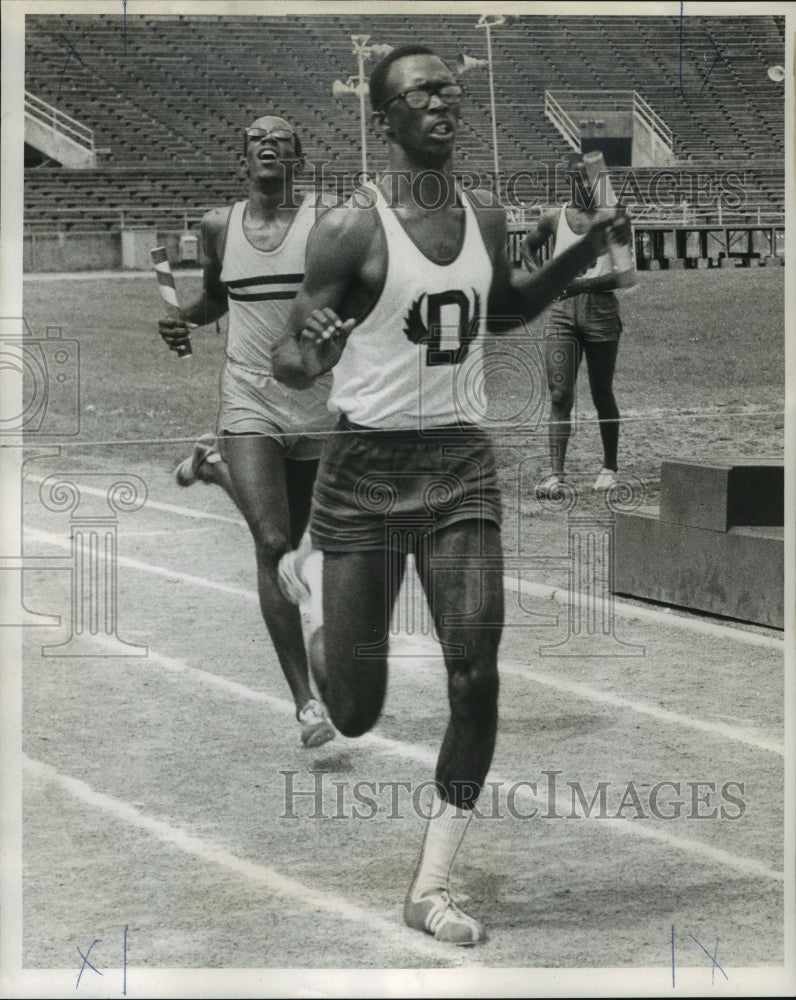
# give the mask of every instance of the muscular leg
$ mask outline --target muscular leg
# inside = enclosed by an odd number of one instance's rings
[[[571,423],[570,419],[574,398],[575,387],[582,354],[580,343],[573,338],[553,337],[545,339],[545,367],[551,402],[550,407],[549,442],[552,472],[558,475],[563,475],[568,442],[571,434]]]
[[[451,715],[439,754],[436,777],[444,798],[456,808],[472,810],[491,763],[496,738],[498,685],[497,656],[503,625],[503,589],[502,552],[499,528],[493,523],[473,519],[457,522],[435,534],[431,561],[421,560],[418,568],[445,654],[448,677],[448,691]],[[434,556],[461,559],[461,566],[434,570]],[[465,565],[468,559],[476,562],[482,557],[488,557],[494,568]],[[449,651],[456,647],[462,648],[462,657]]]
[[[290,462],[284,458],[283,448],[277,440],[260,435],[238,435],[228,434],[219,439],[224,462],[210,468],[227,465],[230,484],[228,491],[247,521],[254,540],[257,565],[258,591],[262,615],[297,707],[302,707],[312,698],[299,609],[283,597],[277,582],[277,568],[280,557],[300,538],[306,527],[316,462]]]
[[[396,599],[405,568],[405,556],[375,549],[363,552],[323,552],[323,626],[315,637],[311,660],[316,681],[335,727],[346,736],[360,736],[372,728],[381,713],[387,682],[387,648],[391,611]],[[362,647],[370,647],[365,656]]]
[[[584,344],[591,395],[597,412],[604,455],[603,467],[615,471],[618,467],[617,460],[620,416],[613,392],[613,382],[618,350],[618,340],[607,342],[588,342]]]
[[[313,486],[318,466],[318,459],[297,461],[285,458],[287,502],[290,513],[290,536],[291,548],[297,547],[309,521]],[[238,500],[236,491],[232,479],[228,462],[222,456],[222,460],[213,464],[203,463],[199,468],[197,475],[203,482],[221,487],[230,497],[245,517],[245,512]]]
[[[502,557],[499,528],[494,524],[468,519],[435,533],[433,554],[418,559],[418,567],[439,636],[444,644],[448,681],[450,718],[438,759],[436,776],[438,791],[434,794],[418,863],[404,905],[404,920],[412,928],[433,933],[438,940],[467,945],[484,941],[485,933],[479,922],[461,910],[450,893],[449,876],[492,759],[496,737],[498,684],[497,653],[502,631],[503,609]],[[452,569],[434,569],[434,555],[457,560]],[[478,562],[485,555],[492,564],[489,569],[465,565],[469,559]]]

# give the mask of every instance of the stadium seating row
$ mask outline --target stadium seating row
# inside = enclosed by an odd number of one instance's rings
[[[484,59],[486,39],[474,16],[330,15],[296,17],[128,16],[123,36],[120,16],[35,15],[26,17],[26,89],[93,128],[100,166],[88,184],[78,175],[47,163],[27,171],[26,224],[70,228],[101,215],[167,206],[196,218],[208,204],[235,197],[240,188],[233,172],[241,149],[241,127],[266,108],[297,122],[313,159],[326,161],[335,173],[350,176],[360,168],[358,101],[333,98],[331,82],[356,74],[351,35],[370,34],[375,42],[401,43],[426,40],[451,62],[459,51]],[[501,172],[507,176],[539,161],[561,159],[569,146],[544,114],[544,89],[636,90],[671,127],[678,161],[694,170],[745,168],[745,206],[752,212],[781,210],[784,199],[782,171],[784,125],[782,90],[766,76],[767,67],[784,61],[784,22],[777,17],[687,17],[681,25],[678,17],[517,17],[492,32],[496,114]],[[475,70],[463,78],[467,92],[457,163],[462,169],[489,171],[493,165],[488,73]],[[371,132],[368,145],[369,167],[377,169],[385,164],[385,147]],[[42,175],[58,169],[58,184],[51,187]]]

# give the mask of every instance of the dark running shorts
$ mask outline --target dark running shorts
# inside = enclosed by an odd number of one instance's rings
[[[406,550],[413,544],[409,539],[427,535],[458,521],[472,519],[488,520],[500,526],[502,510],[493,449],[489,435],[474,425],[435,429],[433,433],[410,431],[381,431],[354,426],[342,418],[335,433],[327,440],[316,479],[311,520],[311,534],[314,547],[327,551],[356,551],[382,549]]]
[[[618,341],[622,328],[617,297],[612,291],[595,293],[582,293],[554,303],[544,323],[544,336],[554,338],[573,338],[592,343]]]

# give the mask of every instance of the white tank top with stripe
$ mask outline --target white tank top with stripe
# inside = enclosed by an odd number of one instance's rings
[[[344,414],[351,422],[374,428],[411,429],[464,422],[477,423],[484,418],[482,367],[487,308],[493,268],[472,206],[466,194],[463,199],[465,217],[463,242],[455,259],[443,265],[430,260],[416,245],[374,185],[375,205],[387,242],[387,272],[382,292],[369,314],[353,329],[334,371],[329,408]]]
[[[583,234],[576,234],[571,228],[566,217],[567,204],[562,205],[557,227],[554,248],[553,257],[557,257],[569,247],[583,239]],[[585,269],[576,276],[580,279],[588,279],[606,276],[612,276],[614,272],[610,253],[605,253],[598,257],[596,263],[591,267]]]
[[[251,244],[242,227],[247,201],[233,204],[228,221],[221,276],[228,293],[229,318],[226,351],[229,360],[259,373],[272,374],[271,350],[276,341],[284,334],[293,303],[304,276],[306,247],[310,232],[316,221],[315,198],[310,194],[301,204],[280,245],[271,251],[260,250]]]

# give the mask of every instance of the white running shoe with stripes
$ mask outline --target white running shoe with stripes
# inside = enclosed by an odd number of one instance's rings
[[[486,938],[485,929],[479,922],[461,910],[447,889],[440,888],[427,892],[417,900],[408,894],[404,906],[404,918],[407,926],[433,935],[438,941],[459,946],[470,946],[484,942]]]

